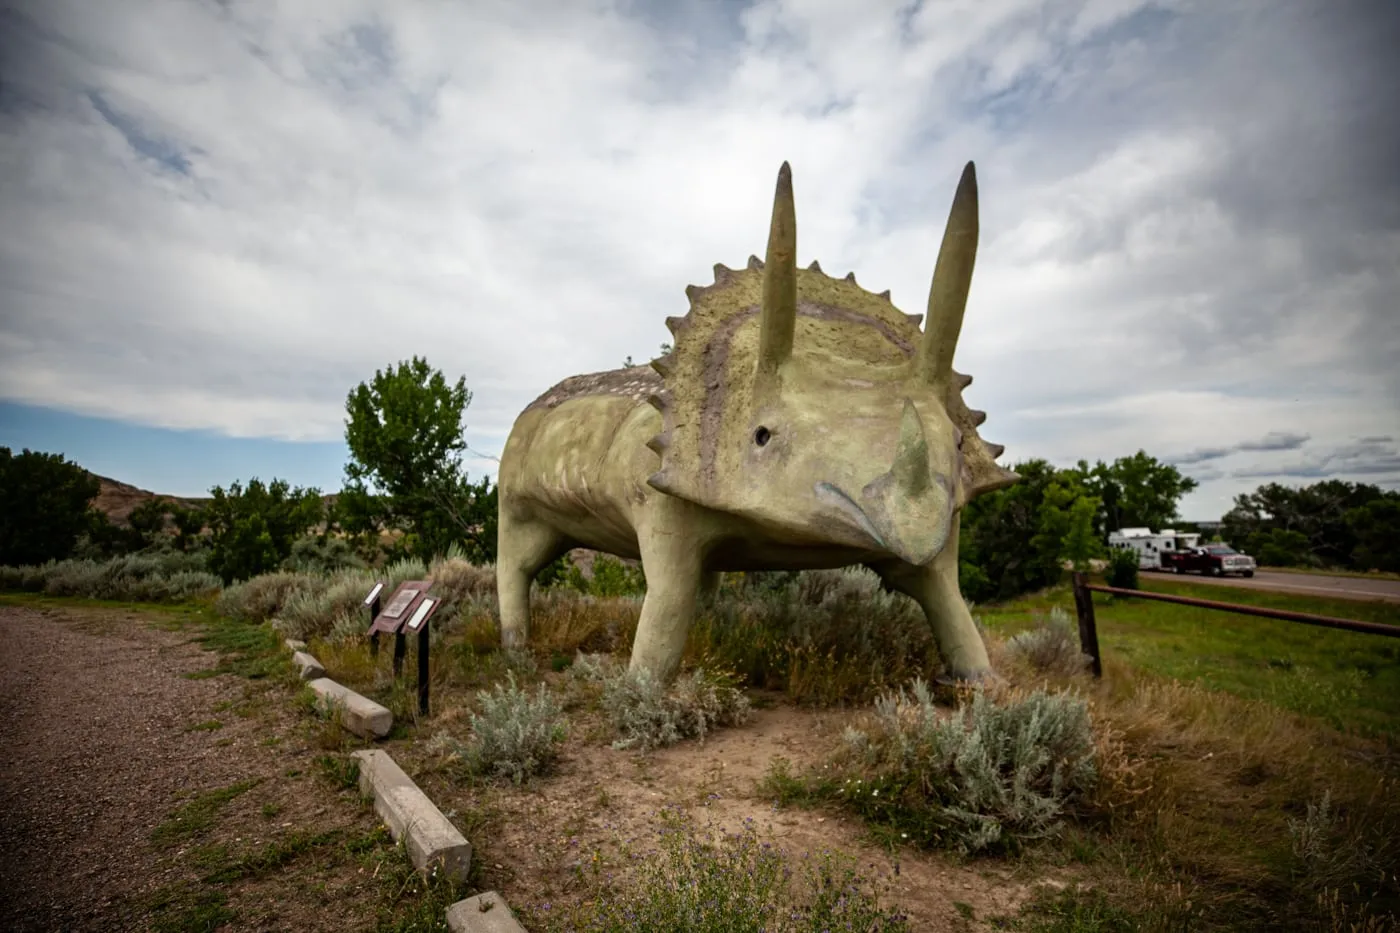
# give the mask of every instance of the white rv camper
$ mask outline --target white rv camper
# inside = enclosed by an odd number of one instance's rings
[[[1155,534],[1148,528],[1126,528],[1110,533],[1107,540],[1111,549],[1131,549],[1137,552],[1139,569],[1161,569],[1163,552],[1175,552],[1193,549],[1199,545],[1200,533],[1179,533],[1173,529],[1165,529]]]

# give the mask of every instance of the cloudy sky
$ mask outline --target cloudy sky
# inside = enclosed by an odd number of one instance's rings
[[[1400,487],[1400,66],[1400,4],[1354,0],[926,0],[922,3],[842,0],[462,0],[458,3],[11,0],[0,13],[0,445],[61,451],[94,471],[164,493],[197,495],[251,474],[334,490],[342,480],[345,394],[377,369],[417,353],[474,392],[465,431],[473,451],[498,454],[518,410],[559,378],[650,358],[668,336],[662,319],[685,311],[684,286],[763,251],[776,169],[790,159],[798,204],[800,256],[922,312],[947,206],[964,162],[977,162],[983,240],[956,366],[976,377],[967,399],[991,414],[982,434],[1007,446],[1004,461],[1110,459],[1144,449],[1202,480],[1181,508],[1186,518],[1215,518],[1255,485],[1336,477]],[[473,476],[494,471],[483,457],[467,463]]]

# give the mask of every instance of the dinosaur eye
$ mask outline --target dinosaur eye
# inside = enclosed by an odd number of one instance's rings
[[[755,444],[761,447],[765,445],[769,440],[771,436],[770,431],[765,427],[761,426],[755,431],[754,438]]]

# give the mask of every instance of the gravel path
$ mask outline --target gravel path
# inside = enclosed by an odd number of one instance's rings
[[[11,931],[56,931],[140,929],[141,899],[160,885],[166,872],[149,842],[150,832],[177,804],[177,796],[239,780],[238,758],[210,732],[186,731],[193,723],[211,718],[216,703],[242,695],[239,686],[228,678],[192,680],[180,675],[212,666],[213,656],[190,643],[190,635],[152,630],[136,614],[115,611],[92,614],[0,606],[0,755],[0,929]]]

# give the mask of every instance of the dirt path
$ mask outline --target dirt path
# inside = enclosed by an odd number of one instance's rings
[[[229,675],[195,679],[186,676],[212,667],[216,657],[193,643],[190,631],[162,631],[134,612],[0,607],[0,751],[0,930],[22,931],[214,928],[233,929],[351,929],[364,924],[354,910],[326,904],[307,887],[307,895],[251,909],[242,907],[250,875],[224,872],[234,883],[199,882],[211,870],[238,864],[237,853],[309,830],[332,834],[373,833],[375,822],[345,795],[310,785],[303,766],[312,752],[295,738],[297,725],[284,700],[257,702],[269,689]],[[329,867],[333,891],[355,868]]]

